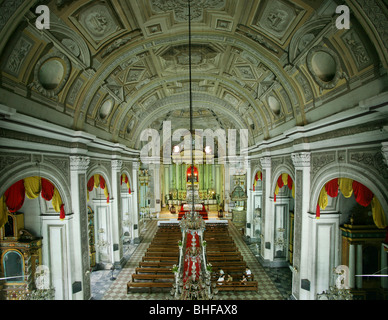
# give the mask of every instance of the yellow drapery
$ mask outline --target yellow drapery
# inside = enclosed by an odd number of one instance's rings
[[[2,228],[8,220],[8,219],[7,215],[8,211],[5,200],[5,198],[3,195],[0,199],[0,228]]]
[[[282,175],[282,180],[284,185],[287,185],[288,181],[288,174],[286,173],[282,173],[281,177]]]
[[[319,206],[321,209],[325,209],[328,204],[328,196],[325,187],[323,187],[320,192],[318,202]]]
[[[277,183],[275,189],[275,194],[278,195],[280,189]]]
[[[41,190],[41,181],[40,177],[32,176],[34,177],[28,177],[24,179],[24,184],[26,196],[30,199],[34,199],[38,197]]]
[[[295,183],[293,183],[292,190],[292,197],[295,198]]]
[[[127,180],[126,184],[129,190],[130,188],[129,182],[129,178],[127,178],[127,177],[125,173],[123,174],[122,175],[122,181],[124,181],[125,183],[126,177],[127,179]],[[255,183],[254,185],[256,185]],[[256,184],[256,181],[255,182]]]
[[[58,190],[56,189],[58,188],[54,188],[54,192],[52,200],[52,204],[54,209],[56,212],[60,212],[61,204],[62,206],[62,200]]]
[[[95,174],[94,177],[94,187],[96,188],[100,187],[100,176],[99,174]]]
[[[345,198],[350,198],[353,192],[353,185],[352,187],[353,180],[348,178],[339,178],[338,180],[339,188],[341,192]]]
[[[371,203],[373,219],[377,227],[381,229],[386,228],[387,225],[386,220],[385,214],[381,206],[381,205],[376,196],[374,196]]]
[[[108,198],[109,194],[107,186],[105,184],[104,193],[105,197]]]

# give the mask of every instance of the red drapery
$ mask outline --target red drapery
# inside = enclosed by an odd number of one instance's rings
[[[195,245],[194,247],[199,248],[200,244],[199,242],[200,242],[199,236],[197,232],[194,233],[194,237],[189,231],[186,238],[186,251],[184,263],[184,276],[183,280],[185,284],[188,279],[188,278],[192,277],[195,275],[195,279],[198,279],[201,265],[200,264],[201,260],[199,252],[199,250],[197,255],[193,256],[190,253],[193,247],[192,244],[193,244],[193,237],[195,240]],[[193,272],[193,266],[195,266],[195,274]]]
[[[278,187],[281,188],[284,186],[284,182],[283,181],[282,176],[281,174],[278,178],[277,183]]]
[[[103,177],[103,176],[100,175],[100,187],[101,189],[105,189],[105,183],[106,185],[105,180]]]
[[[338,178],[335,178],[326,183],[325,188],[325,189],[327,193],[330,197],[337,197],[338,195],[339,186],[338,185]]]
[[[92,176],[89,180],[87,184],[87,188],[90,193],[93,189],[94,187],[94,176]]]
[[[23,205],[25,197],[25,191],[24,182],[23,180],[19,180],[6,190],[5,195],[4,193],[6,200],[6,205],[9,211],[9,212],[13,213],[19,210]]]
[[[288,180],[287,185],[290,190],[292,190],[293,182],[293,181],[290,175],[288,175]]]
[[[353,181],[352,185],[355,198],[357,202],[358,203],[363,206],[366,207],[370,204],[373,198],[374,194],[366,187],[362,184],[356,181]]]
[[[43,178],[41,178],[41,184],[42,188],[41,195],[46,201],[51,201],[54,194],[54,185],[49,181]]]

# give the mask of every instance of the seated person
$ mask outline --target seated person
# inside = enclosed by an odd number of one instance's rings
[[[226,282],[232,282],[233,280],[232,276],[228,273],[227,276]]]
[[[220,267],[218,272],[219,276],[224,276],[224,272]]]
[[[240,282],[245,284],[246,283],[243,283],[247,281],[247,278],[245,274],[242,275],[242,280]]]
[[[224,282],[224,275],[220,275],[220,276],[217,281],[218,284],[222,285],[222,282]]]
[[[247,278],[251,278],[251,274],[252,275],[251,271],[247,266],[246,269],[245,274]]]

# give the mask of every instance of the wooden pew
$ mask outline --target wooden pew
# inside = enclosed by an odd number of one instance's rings
[[[127,293],[130,293],[131,288],[145,288],[149,289],[150,294],[151,293],[153,288],[172,288],[172,282],[128,282],[127,285]]]
[[[237,281],[233,281],[228,283],[224,282],[215,282],[217,283],[216,288],[220,291],[257,291],[258,289],[258,282],[256,281],[247,281],[243,282]]]
[[[146,261],[163,262],[171,262],[178,263],[179,257],[163,257],[159,256],[151,257],[143,256],[142,259],[142,261]]]
[[[172,273],[172,266],[171,268],[159,267],[136,267],[135,270],[136,274],[143,273],[152,273],[156,274],[163,273]]]
[[[141,261],[143,262],[139,262],[139,267],[156,267],[154,268],[163,267],[170,267],[172,268],[174,264],[174,262],[169,261],[165,262],[167,261],[156,262],[158,261]]]
[[[152,280],[154,283],[155,281],[156,280],[167,280],[169,281],[174,279],[175,277],[176,276],[172,273],[168,273],[170,274],[132,274],[132,282],[135,282],[135,280]]]

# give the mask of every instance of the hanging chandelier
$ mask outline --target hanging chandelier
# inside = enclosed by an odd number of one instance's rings
[[[195,210],[195,199],[194,192],[191,193],[191,208],[180,221],[180,226],[183,236],[179,246],[179,266],[174,266],[173,271],[175,275],[175,279],[171,293],[174,299],[183,300],[212,300],[217,293],[216,284],[211,284],[211,268],[206,260],[206,242],[203,241],[203,234],[206,227],[205,222],[201,216]],[[188,8],[189,42],[189,84],[190,132],[193,133],[193,113],[192,90],[192,73],[191,61],[192,57],[191,52],[192,47],[191,42],[191,11],[190,2],[193,0],[187,0]],[[193,151],[194,139],[191,134],[190,152],[191,156],[191,172],[194,172],[194,158]],[[189,177],[192,188],[194,185],[194,176],[192,173]]]

